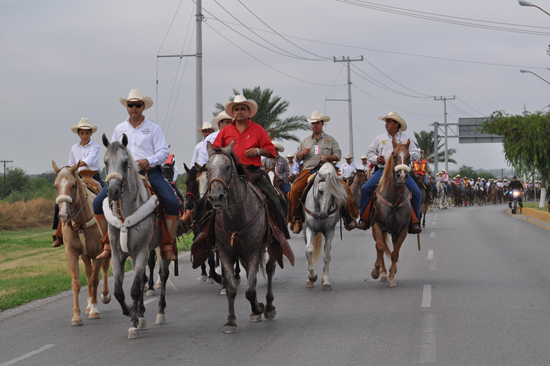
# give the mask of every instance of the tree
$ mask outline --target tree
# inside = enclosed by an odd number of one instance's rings
[[[466,177],[475,179],[476,175],[476,173],[471,166],[462,165],[459,169],[459,171],[458,173],[461,177],[462,178]]]
[[[231,96],[227,99],[231,100],[237,95],[243,95],[245,98],[254,100],[258,105],[258,112],[251,118],[253,122],[260,124],[265,129],[272,140],[290,140],[300,142],[299,138],[293,134],[294,131],[301,130],[310,130],[310,126],[307,122],[306,116],[291,116],[283,119],[279,116],[288,110],[290,102],[283,100],[278,96],[273,96],[273,91],[269,88],[262,90],[259,85],[252,89],[243,88],[242,93],[233,88],[234,96]],[[216,102],[214,116],[224,110],[224,105]]]
[[[537,111],[532,113],[528,111],[524,111],[522,115],[513,115],[507,114],[503,111],[496,111],[491,114],[490,119],[483,124],[480,128],[482,132],[499,135],[503,137],[503,148],[506,160],[513,166],[515,170],[521,174],[531,175],[531,173],[538,171],[541,175],[543,186],[543,192],[545,192],[548,180],[550,167],[550,112]],[[544,194],[541,195],[541,205],[544,198]]]
[[[6,184],[5,191],[6,197],[10,195],[13,191],[20,192],[24,192],[29,186],[30,178],[23,169],[15,167],[8,167],[6,175]],[[3,190],[4,192],[4,186],[3,188],[4,179],[1,180]]]
[[[477,174],[477,178],[484,178],[488,181],[490,179],[499,179],[496,176],[489,172],[483,171],[478,173]]]
[[[424,152],[425,156],[429,163],[434,163],[434,131],[427,131],[423,130],[418,133],[414,131],[414,135],[416,139],[416,145]],[[445,162],[445,152],[441,150],[444,144],[440,143],[441,139],[438,137],[438,162]],[[452,148],[447,150],[448,156],[448,162],[455,164],[458,163],[450,157],[455,153],[456,153],[456,149]]]

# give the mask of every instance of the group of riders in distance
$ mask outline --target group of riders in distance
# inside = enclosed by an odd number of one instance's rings
[[[377,257],[371,276],[394,286],[400,247],[407,234],[421,234],[421,219],[435,200],[445,209],[451,197],[456,206],[501,202],[506,199],[508,190],[521,186],[516,178],[511,182],[472,180],[457,176],[451,181],[444,170],[432,176],[425,157],[408,135],[406,121],[394,111],[379,119],[385,123],[385,131],[374,139],[358,165],[348,153],[340,166],[342,152],[336,139],[323,131],[330,118],[315,110],[308,119],[312,133],[301,142],[295,153],[281,156],[285,149],[281,143],[271,140],[265,129],[251,120],[258,110],[257,103],[240,95],[225,103],[224,110],[200,128],[204,139],[196,145],[190,165],[185,164],[187,190],[185,196],[176,188],[177,166],[161,128],[143,114],[154,102],[134,88],[127,97],[119,98],[129,117],[116,126],[110,140],[103,133],[102,140],[107,150],[104,159],[106,175],[104,182],[99,175],[99,145],[90,138],[97,130],[86,117],[71,129],[81,140],[72,146],[68,165],[61,168],[52,162],[57,175],[54,185],[57,194],[54,223],[54,248],[64,244],[73,281],[74,304],[72,325],[82,325],[77,297],[80,289],[78,258],[83,258],[89,283],[87,314],[92,318],[98,318],[97,302],[98,272],[103,271],[102,302],[111,301],[105,274],[111,260],[115,279],[115,294],[124,314],[132,317],[128,338],[139,338],[139,329],[145,327],[143,295],[148,281],[145,271],[148,258],[159,257],[161,293],[156,324],[165,324],[165,290],[170,261],[175,261],[175,276],[178,271],[176,237],[191,231],[195,234],[190,256],[194,268],[210,266],[209,276],[225,288],[229,304],[229,313],[223,332],[233,333],[237,330],[234,302],[242,264],[247,278],[246,296],[252,307],[251,323],[274,318],[272,279],[277,265],[284,267],[284,256],[294,266],[294,254],[288,242],[290,231],[298,235],[303,229],[308,263],[307,287],[312,289],[317,278],[314,265],[321,249],[321,234],[325,239],[322,290],[331,290],[328,274],[331,241],[338,221],[342,220],[347,230],[371,228],[376,243]],[[124,278],[124,263],[129,257],[135,271],[131,294],[133,303],[127,305],[122,285]],[[261,266],[268,279],[266,304],[257,301],[256,289],[257,272]],[[391,267],[386,271],[384,255],[391,256]],[[155,259],[149,266],[151,279]],[[221,262],[221,273],[214,270]]]

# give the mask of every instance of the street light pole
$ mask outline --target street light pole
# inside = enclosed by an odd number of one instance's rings
[[[523,73],[530,73],[536,76],[547,83],[550,84],[550,82],[541,77],[537,74],[529,70],[526,70],[520,69],[520,72]]]
[[[535,7],[542,11],[548,15],[550,16],[550,13],[549,13],[543,9],[538,6],[531,3],[527,1],[523,0],[518,0],[519,4],[522,6]]]

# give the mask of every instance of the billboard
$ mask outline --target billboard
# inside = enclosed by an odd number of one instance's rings
[[[477,118],[459,118],[458,128],[459,134],[459,143],[502,143],[503,139],[502,136],[482,133],[478,130],[480,124],[489,119],[488,117],[481,117]]]

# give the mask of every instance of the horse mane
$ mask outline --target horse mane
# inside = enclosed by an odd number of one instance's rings
[[[242,176],[246,174],[244,166],[241,164],[236,156],[233,151],[229,153],[224,149],[220,147],[216,147],[212,146],[216,154],[217,153],[224,154],[230,157],[233,161],[236,167],[238,175]]]
[[[334,201],[337,206],[341,207],[346,204],[348,196],[347,191],[341,182],[338,176],[334,167],[331,163],[326,163],[319,169],[319,173],[323,173],[323,170],[328,170],[326,176],[326,183],[325,188],[326,192],[334,197]],[[318,185],[320,178],[319,174],[317,174],[315,181]]]
[[[146,188],[144,183],[140,177],[139,168],[136,162],[130,152],[120,141],[115,141],[110,143],[106,153],[106,157],[108,157],[112,154],[116,153],[118,149],[122,149],[128,157],[128,162],[129,176],[134,177],[139,193],[143,201],[146,202],[148,198],[147,188]]]

